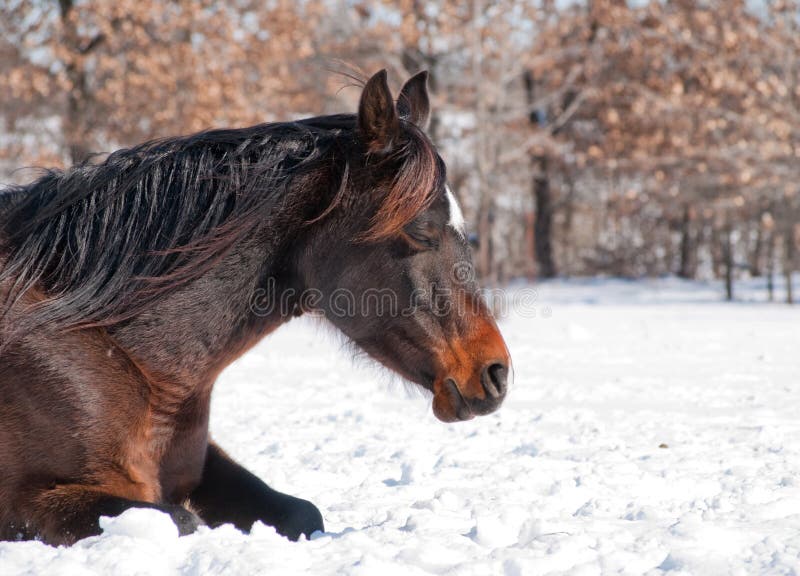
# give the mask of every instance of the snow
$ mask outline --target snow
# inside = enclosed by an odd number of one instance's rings
[[[65,549],[36,542],[0,543],[0,574],[116,575],[299,574],[405,575],[426,574],[790,574],[800,572],[800,308],[759,302],[764,295],[754,282],[742,289],[744,302],[720,303],[720,286],[663,280],[637,283],[616,281],[560,282],[538,286],[526,310],[512,309],[500,322],[514,359],[515,380],[505,405],[496,414],[449,426],[433,418],[429,401],[361,362],[353,363],[348,349],[323,326],[300,319],[281,329],[224,373],[213,397],[212,432],[223,447],[274,487],[313,500],[324,513],[327,532],[297,544],[288,542],[260,523],[246,536],[227,526],[180,538],[165,514],[137,509],[103,522],[104,533]]]

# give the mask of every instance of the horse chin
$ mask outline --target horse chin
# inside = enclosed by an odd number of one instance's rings
[[[435,416],[442,422],[449,423],[469,420],[474,417],[466,402],[452,379],[447,379],[434,385],[433,411]]]

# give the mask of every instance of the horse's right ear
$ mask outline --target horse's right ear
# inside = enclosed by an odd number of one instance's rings
[[[427,71],[421,71],[407,81],[400,91],[398,98],[397,107],[400,118],[411,122],[423,130],[427,129],[430,113],[430,103],[427,88],[427,81],[429,75]]]
[[[399,120],[394,101],[388,86],[386,69],[384,69],[372,76],[366,84],[361,95],[358,113],[358,129],[370,152],[387,152],[399,136],[400,128]]]

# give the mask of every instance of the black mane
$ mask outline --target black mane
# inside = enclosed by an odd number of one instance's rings
[[[5,318],[22,295],[34,288],[42,289],[44,300],[31,317],[38,324],[60,327],[109,326],[136,315],[165,294],[202,276],[243,240],[248,239],[286,203],[287,193],[296,183],[307,206],[301,207],[306,222],[328,215],[352,188],[349,165],[358,149],[355,115],[331,115],[290,122],[264,124],[242,129],[217,129],[182,137],[157,140],[112,153],[99,164],[85,163],[63,171],[50,171],[29,185],[8,187],[0,193],[0,294],[5,294],[5,302],[0,302],[0,318]],[[404,225],[429,204],[443,177],[439,159],[428,139],[408,123],[406,140],[388,158],[396,168],[394,182],[369,223],[384,236]]]
[[[331,154],[349,141],[341,135],[354,130],[354,116],[338,115],[293,122],[265,124],[242,129],[218,129],[183,137],[162,139],[115,152],[100,164],[85,163],[63,171],[50,171],[29,185],[11,187],[0,192],[0,239],[5,260],[0,276],[0,286],[12,284],[5,306],[6,313],[14,300],[34,286],[41,286],[48,297],[38,321],[63,325],[112,324],[137,313],[167,288],[175,288],[204,274],[239,241],[250,236],[284,194],[294,177],[329,168]]]

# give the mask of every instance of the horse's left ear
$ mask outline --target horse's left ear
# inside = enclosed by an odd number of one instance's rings
[[[367,81],[361,96],[358,113],[358,129],[368,148],[372,152],[388,152],[399,137],[400,129],[398,115],[388,84],[386,70],[384,69],[375,74]]]
[[[421,71],[408,80],[402,88],[399,94],[397,102],[397,108],[400,118],[411,122],[423,130],[425,130],[429,121],[430,111],[430,105],[427,87],[428,71]]]

